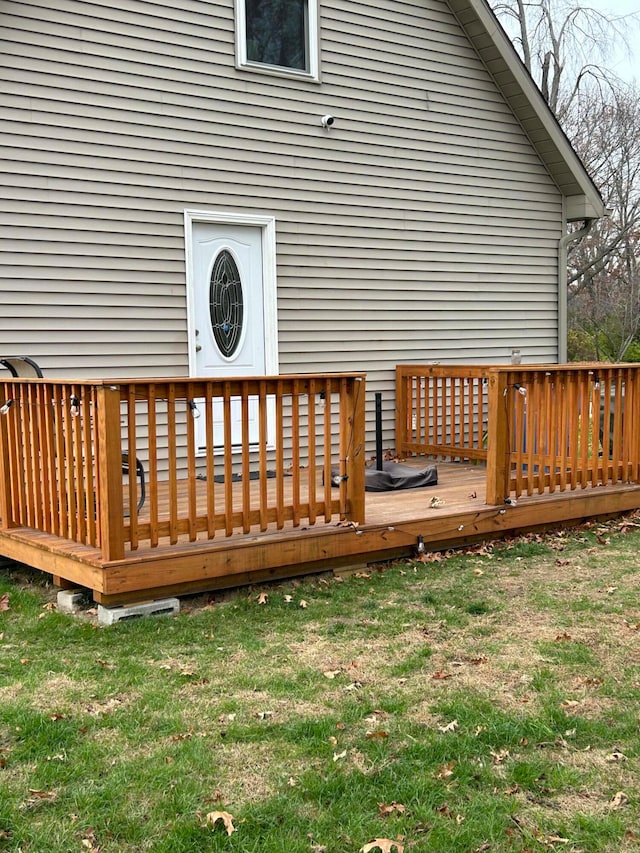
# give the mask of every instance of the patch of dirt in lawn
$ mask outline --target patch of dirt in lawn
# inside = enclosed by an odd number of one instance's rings
[[[63,673],[53,675],[43,681],[37,689],[33,688],[30,694],[32,707],[43,713],[70,713],[77,710],[79,704],[83,704],[83,701],[78,699],[79,695],[85,697],[91,694],[94,685],[88,682],[79,682]]]
[[[287,784],[295,784],[298,775],[309,769],[309,765],[294,758],[285,759],[274,754],[269,744],[251,743],[242,744],[236,743],[223,745],[216,750],[216,783],[223,802],[230,805],[237,805],[261,801],[273,796]]]

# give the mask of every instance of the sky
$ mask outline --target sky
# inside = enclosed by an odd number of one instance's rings
[[[636,81],[640,86],[640,23],[628,29],[627,36],[631,51],[631,55],[623,46],[612,54],[609,64],[614,72],[627,82]],[[590,6],[609,16],[616,17],[636,13],[640,21],[640,0],[585,0],[584,6]]]
[[[580,0],[580,6],[597,10],[608,18],[619,18],[634,14],[636,15],[636,21],[619,21],[617,25],[626,38],[628,47],[623,44],[621,38],[618,47],[614,46],[611,54],[604,64],[625,81],[629,83],[636,82],[640,87],[640,0]],[[552,9],[563,9],[562,0],[553,0]],[[594,57],[590,59],[600,65],[601,57]],[[498,0],[489,0],[490,5],[495,8]],[[503,26],[507,26],[507,19],[500,17]],[[571,7],[575,5],[575,0],[569,0]],[[580,66],[584,62],[581,57]]]

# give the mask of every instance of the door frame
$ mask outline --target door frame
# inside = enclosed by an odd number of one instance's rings
[[[279,369],[278,345],[277,310],[276,237],[276,217],[259,214],[223,212],[190,209],[184,209],[187,316],[188,350],[189,377],[196,376],[196,343],[194,307],[194,294],[195,280],[193,256],[193,223],[202,222],[215,224],[256,226],[262,229],[262,272],[263,312],[265,356],[265,370],[267,375],[278,375]]]

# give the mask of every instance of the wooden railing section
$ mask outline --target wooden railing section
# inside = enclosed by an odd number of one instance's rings
[[[591,365],[542,366],[492,370],[490,378],[490,412],[489,453],[487,467],[487,503],[498,503],[511,496],[561,492],[620,483],[640,483],[640,365]]]
[[[409,455],[425,455],[455,459],[487,460],[488,400],[488,368],[475,366],[399,365],[396,369],[396,453],[402,457]]]
[[[425,455],[465,460],[487,460],[487,504],[500,504],[511,497],[569,491],[597,486],[640,482],[640,364],[589,365],[483,366],[400,365],[396,372],[396,450],[399,455]]]
[[[336,517],[364,523],[364,376],[360,374],[304,375],[297,376],[88,382],[35,379],[7,379],[0,384],[0,528],[24,526],[100,549],[106,561],[122,559],[127,549],[186,541],[327,522]],[[137,509],[142,485],[134,470],[137,459],[144,470],[146,497],[140,513]]]

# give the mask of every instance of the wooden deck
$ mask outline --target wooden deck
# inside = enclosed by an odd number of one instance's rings
[[[289,522],[279,529],[273,521],[266,530],[247,533],[238,530],[230,537],[190,540],[184,533],[175,544],[161,541],[156,548],[142,543],[135,550],[129,549],[123,560],[104,561],[99,550],[27,528],[0,530],[0,553],[50,573],[60,586],[83,586],[93,591],[94,599],[106,606],[164,596],[193,593],[360,565],[416,554],[420,538],[428,551],[454,547],[525,530],[578,523],[588,518],[613,515],[640,507],[640,486],[620,484],[603,488],[589,486],[582,491],[520,497],[515,506],[490,506],[485,503],[486,471],[484,464],[438,462],[438,486],[391,492],[366,494],[366,525],[344,522],[336,515],[313,526],[294,528]],[[242,501],[242,482],[233,483],[235,501]],[[407,463],[419,468],[434,462],[415,458]],[[143,507],[138,520],[142,527],[148,520],[148,507]],[[198,495],[200,501],[206,500],[204,482]],[[251,482],[252,492],[261,488],[259,482]]]
[[[355,373],[221,379],[153,379],[78,381],[10,378],[0,383],[0,518],[0,555],[48,572],[59,585],[91,589],[95,600],[106,605],[197,592],[376,562],[416,553],[418,545],[438,549],[640,508],[640,365],[438,366],[402,365],[397,370],[395,451],[408,463],[423,468],[437,458],[438,486],[385,493],[365,492],[366,420],[365,376]],[[123,462],[140,458],[145,472],[146,496],[140,512],[141,482]]]

